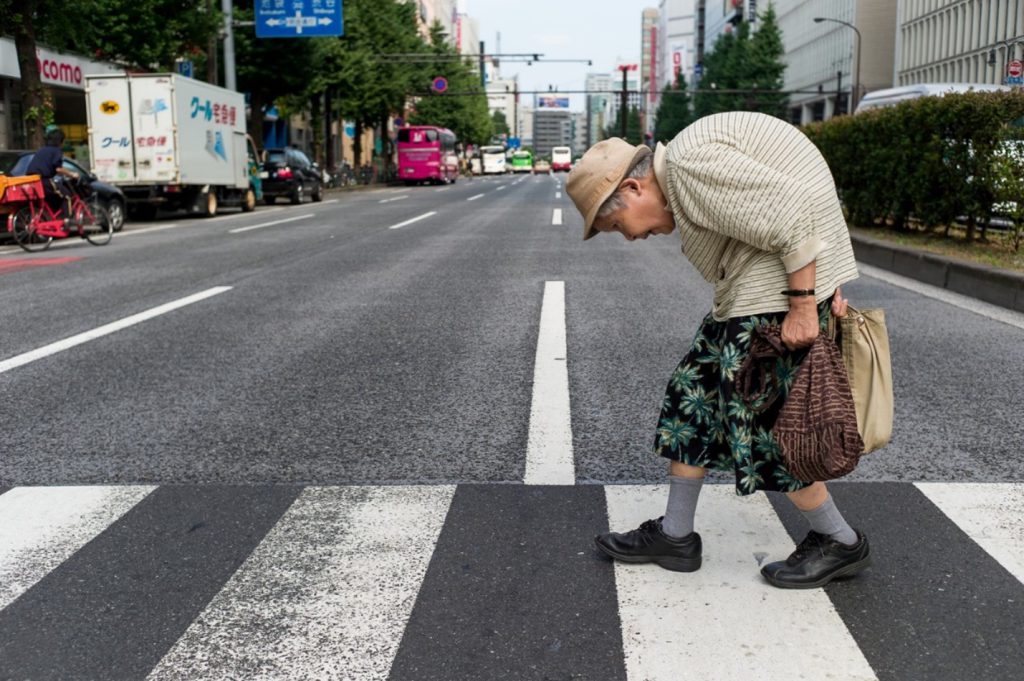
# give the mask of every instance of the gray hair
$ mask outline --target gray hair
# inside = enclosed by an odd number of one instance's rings
[[[645,154],[630,170],[623,179],[635,179],[639,180],[648,177],[653,171],[653,154]],[[595,218],[604,218],[625,207],[622,190],[618,189],[601,205],[597,212]]]

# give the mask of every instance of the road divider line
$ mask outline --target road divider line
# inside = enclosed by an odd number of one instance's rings
[[[385,199],[377,201],[382,204],[402,200],[408,198],[408,195],[404,195]]]
[[[574,485],[575,481],[568,374],[565,311],[565,281],[546,281],[544,289],[535,362],[533,389],[529,424],[524,483],[536,485]]]
[[[557,191],[555,197],[557,199],[561,199],[562,195],[560,191]]]
[[[225,292],[231,290],[230,285],[211,288],[184,298],[161,305],[151,309],[67,338],[26,353],[21,354],[0,362],[0,374],[29,363],[124,329],[175,310]]]
[[[398,229],[422,220],[430,217],[436,214],[438,211],[431,211],[429,212],[389,227],[389,229]]]
[[[505,189],[506,187],[506,185],[500,185],[496,190],[496,191],[500,191]]]
[[[271,226],[307,219],[316,216],[313,214],[304,214],[306,215],[297,216],[258,224],[229,230],[230,233],[235,234]]]
[[[473,201],[480,198],[484,196],[484,194],[482,193],[468,198],[467,201]]]
[[[115,234],[118,238],[156,232],[180,227],[184,225],[176,223],[170,223],[172,224],[163,225],[135,230],[125,231]]]
[[[552,221],[552,225],[562,225],[562,209],[557,208],[553,210]]]

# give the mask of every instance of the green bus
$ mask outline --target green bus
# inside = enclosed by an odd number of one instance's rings
[[[520,150],[513,153],[512,158],[511,167],[512,173],[520,173],[524,172],[529,173],[533,171],[533,153],[527,150]]]

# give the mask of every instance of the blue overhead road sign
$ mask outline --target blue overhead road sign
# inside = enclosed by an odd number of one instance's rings
[[[261,38],[283,38],[337,36],[343,35],[343,23],[342,0],[256,0],[256,37]]]

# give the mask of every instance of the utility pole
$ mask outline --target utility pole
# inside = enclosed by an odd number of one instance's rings
[[[518,74],[516,77],[514,88],[514,111],[513,134],[514,137],[519,138],[518,113],[519,92],[518,89]]]
[[[479,43],[479,65],[481,85],[484,90],[486,90],[486,83],[485,64],[484,57],[485,43],[481,40]]]
[[[622,84],[620,114],[620,135],[624,140],[627,136],[627,123],[629,114],[628,107],[628,86],[627,75],[629,71],[634,71],[638,68],[636,64],[622,64],[617,67],[622,73]]]
[[[218,54],[219,41],[216,33],[213,33],[208,40],[207,51],[207,82],[213,85],[217,85],[219,81]],[[214,11],[214,0],[207,0],[206,3],[208,15],[212,16]]]
[[[233,33],[232,0],[222,0],[221,5],[224,18],[224,53],[225,87],[230,90],[237,91],[235,56],[234,42]]]
[[[837,71],[836,105],[835,110],[833,115],[839,115],[844,113],[842,105],[842,70]]]

